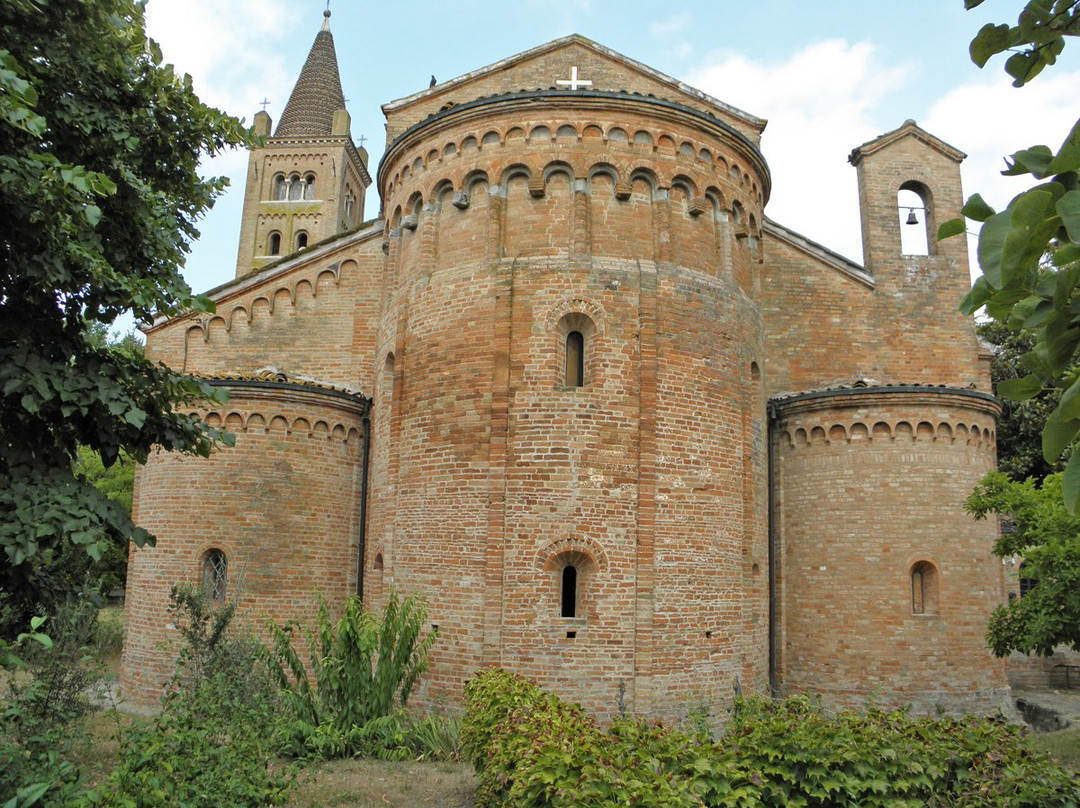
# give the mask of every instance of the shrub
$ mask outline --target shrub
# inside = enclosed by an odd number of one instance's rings
[[[460,752],[462,759],[470,763],[480,772],[484,769],[492,736],[497,726],[518,708],[538,701],[544,697],[543,691],[525,678],[497,668],[489,668],[479,672],[467,682],[464,690],[465,714],[461,728]]]
[[[174,587],[170,604],[179,612],[177,623],[184,641],[175,675],[158,716],[147,724],[134,726],[123,734],[120,760],[104,784],[80,803],[87,808],[258,808],[285,804],[295,778],[292,768],[278,766],[272,735],[278,712],[277,692],[252,639],[235,636],[230,629],[236,604],[216,606],[202,599],[194,589]]]
[[[1,642],[0,667],[8,672],[4,709],[0,717],[0,794],[5,800],[5,808],[68,806],[80,787],[80,771],[70,760],[73,744],[85,735],[76,722],[91,709],[86,690],[101,679],[101,669],[88,649],[96,628],[97,606],[87,598],[74,598],[60,604],[47,622],[42,617],[32,620],[32,632],[19,638],[14,647]],[[36,632],[43,625],[48,626],[49,636]]]
[[[921,805],[936,808],[1076,808],[1080,803],[1080,784],[1074,776],[1028,746],[1021,729],[1000,721],[980,719],[914,719],[902,711],[828,714],[803,697],[775,703],[764,699],[739,699],[725,737],[714,743],[705,733],[689,734],[625,718],[617,719],[606,733],[577,706],[567,705],[524,680],[500,671],[483,671],[467,684],[462,749],[479,770],[478,807],[550,808],[621,805],[651,807],[727,806],[731,808],[914,808]]]
[[[347,599],[341,619],[332,621],[326,602],[319,596],[318,632],[306,632],[314,683],[292,641],[293,627],[272,625],[271,668],[283,693],[286,715],[280,726],[279,738],[285,753],[298,756],[339,757],[360,754],[371,739],[370,734],[388,731],[398,719],[391,719],[395,712],[404,708],[415,683],[426,667],[430,649],[437,635],[434,631],[421,639],[427,608],[415,598],[400,599],[392,593],[381,619],[367,610],[356,596]],[[367,727],[375,719],[385,719],[384,724]]]
[[[763,806],[822,806],[845,805],[898,808],[935,805],[963,808],[982,806],[1006,806],[1010,808],[1075,806],[1080,799],[1080,785],[1070,774],[1027,746],[1020,728],[1001,721],[969,717],[962,719],[916,719],[901,711],[868,710],[865,714],[845,711],[831,716],[802,697],[779,702],[757,699],[740,700],[721,746],[738,756],[760,779]]]
[[[566,704],[521,677],[498,670],[484,670],[466,684],[466,712],[462,728],[462,755],[476,766],[479,778],[476,803],[481,808],[560,808],[623,805],[687,808],[704,805],[753,805],[747,776],[729,757],[712,753],[712,744],[699,738],[646,725],[631,719],[618,719],[606,733],[579,706]]]

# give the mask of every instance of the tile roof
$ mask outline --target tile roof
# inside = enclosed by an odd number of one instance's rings
[[[325,12],[325,20],[322,28],[317,35],[296,84],[284,109],[273,137],[319,137],[332,135],[333,116],[335,111],[345,107],[345,98],[342,90],[333,36],[329,27],[329,12]]]

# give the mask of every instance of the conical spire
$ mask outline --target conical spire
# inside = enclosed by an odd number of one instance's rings
[[[316,37],[296,84],[284,109],[275,132],[274,137],[313,137],[328,136],[332,135],[334,112],[345,107],[334,42],[329,25],[330,10],[324,11],[324,20],[322,28]]]

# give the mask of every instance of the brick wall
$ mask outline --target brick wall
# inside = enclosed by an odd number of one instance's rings
[[[280,621],[314,616],[316,588],[334,605],[357,587],[363,402],[356,398],[292,383],[261,387],[234,382],[226,408],[202,413],[210,425],[226,428],[236,436],[236,447],[219,449],[208,459],[156,452],[137,474],[134,519],[158,537],[156,547],[132,550],[129,562],[121,684],[125,698],[144,705],[154,703],[171,673],[177,647],[176,616],[168,611],[168,594],[173,584],[201,582],[203,556],[209,549],[223,550],[228,561],[228,598],[240,601],[236,626],[260,634],[268,618]]]
[[[780,683],[785,692],[822,693],[830,703],[859,706],[866,702],[911,704],[918,712],[990,710],[1006,704],[1005,663],[992,658],[985,644],[985,620],[1000,599],[1001,563],[989,553],[997,526],[967,516],[962,503],[979,479],[994,466],[994,422],[998,409],[992,400],[962,391],[867,388],[817,398],[796,398],[781,405],[778,427],[778,523],[781,538]],[[912,568],[921,561],[933,564],[935,581],[927,581],[924,614],[913,605]]]

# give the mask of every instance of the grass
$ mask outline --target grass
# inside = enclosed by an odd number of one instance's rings
[[[1076,726],[1063,730],[1050,733],[1035,734],[1030,737],[1030,743],[1032,747],[1049,753],[1053,759],[1062,765],[1076,771],[1080,771],[1080,727]]]
[[[291,808],[411,808],[415,806],[437,806],[441,808],[469,808],[473,807],[476,781],[470,764],[435,762],[387,762],[364,759],[349,759],[316,764],[305,770],[289,804]]]

